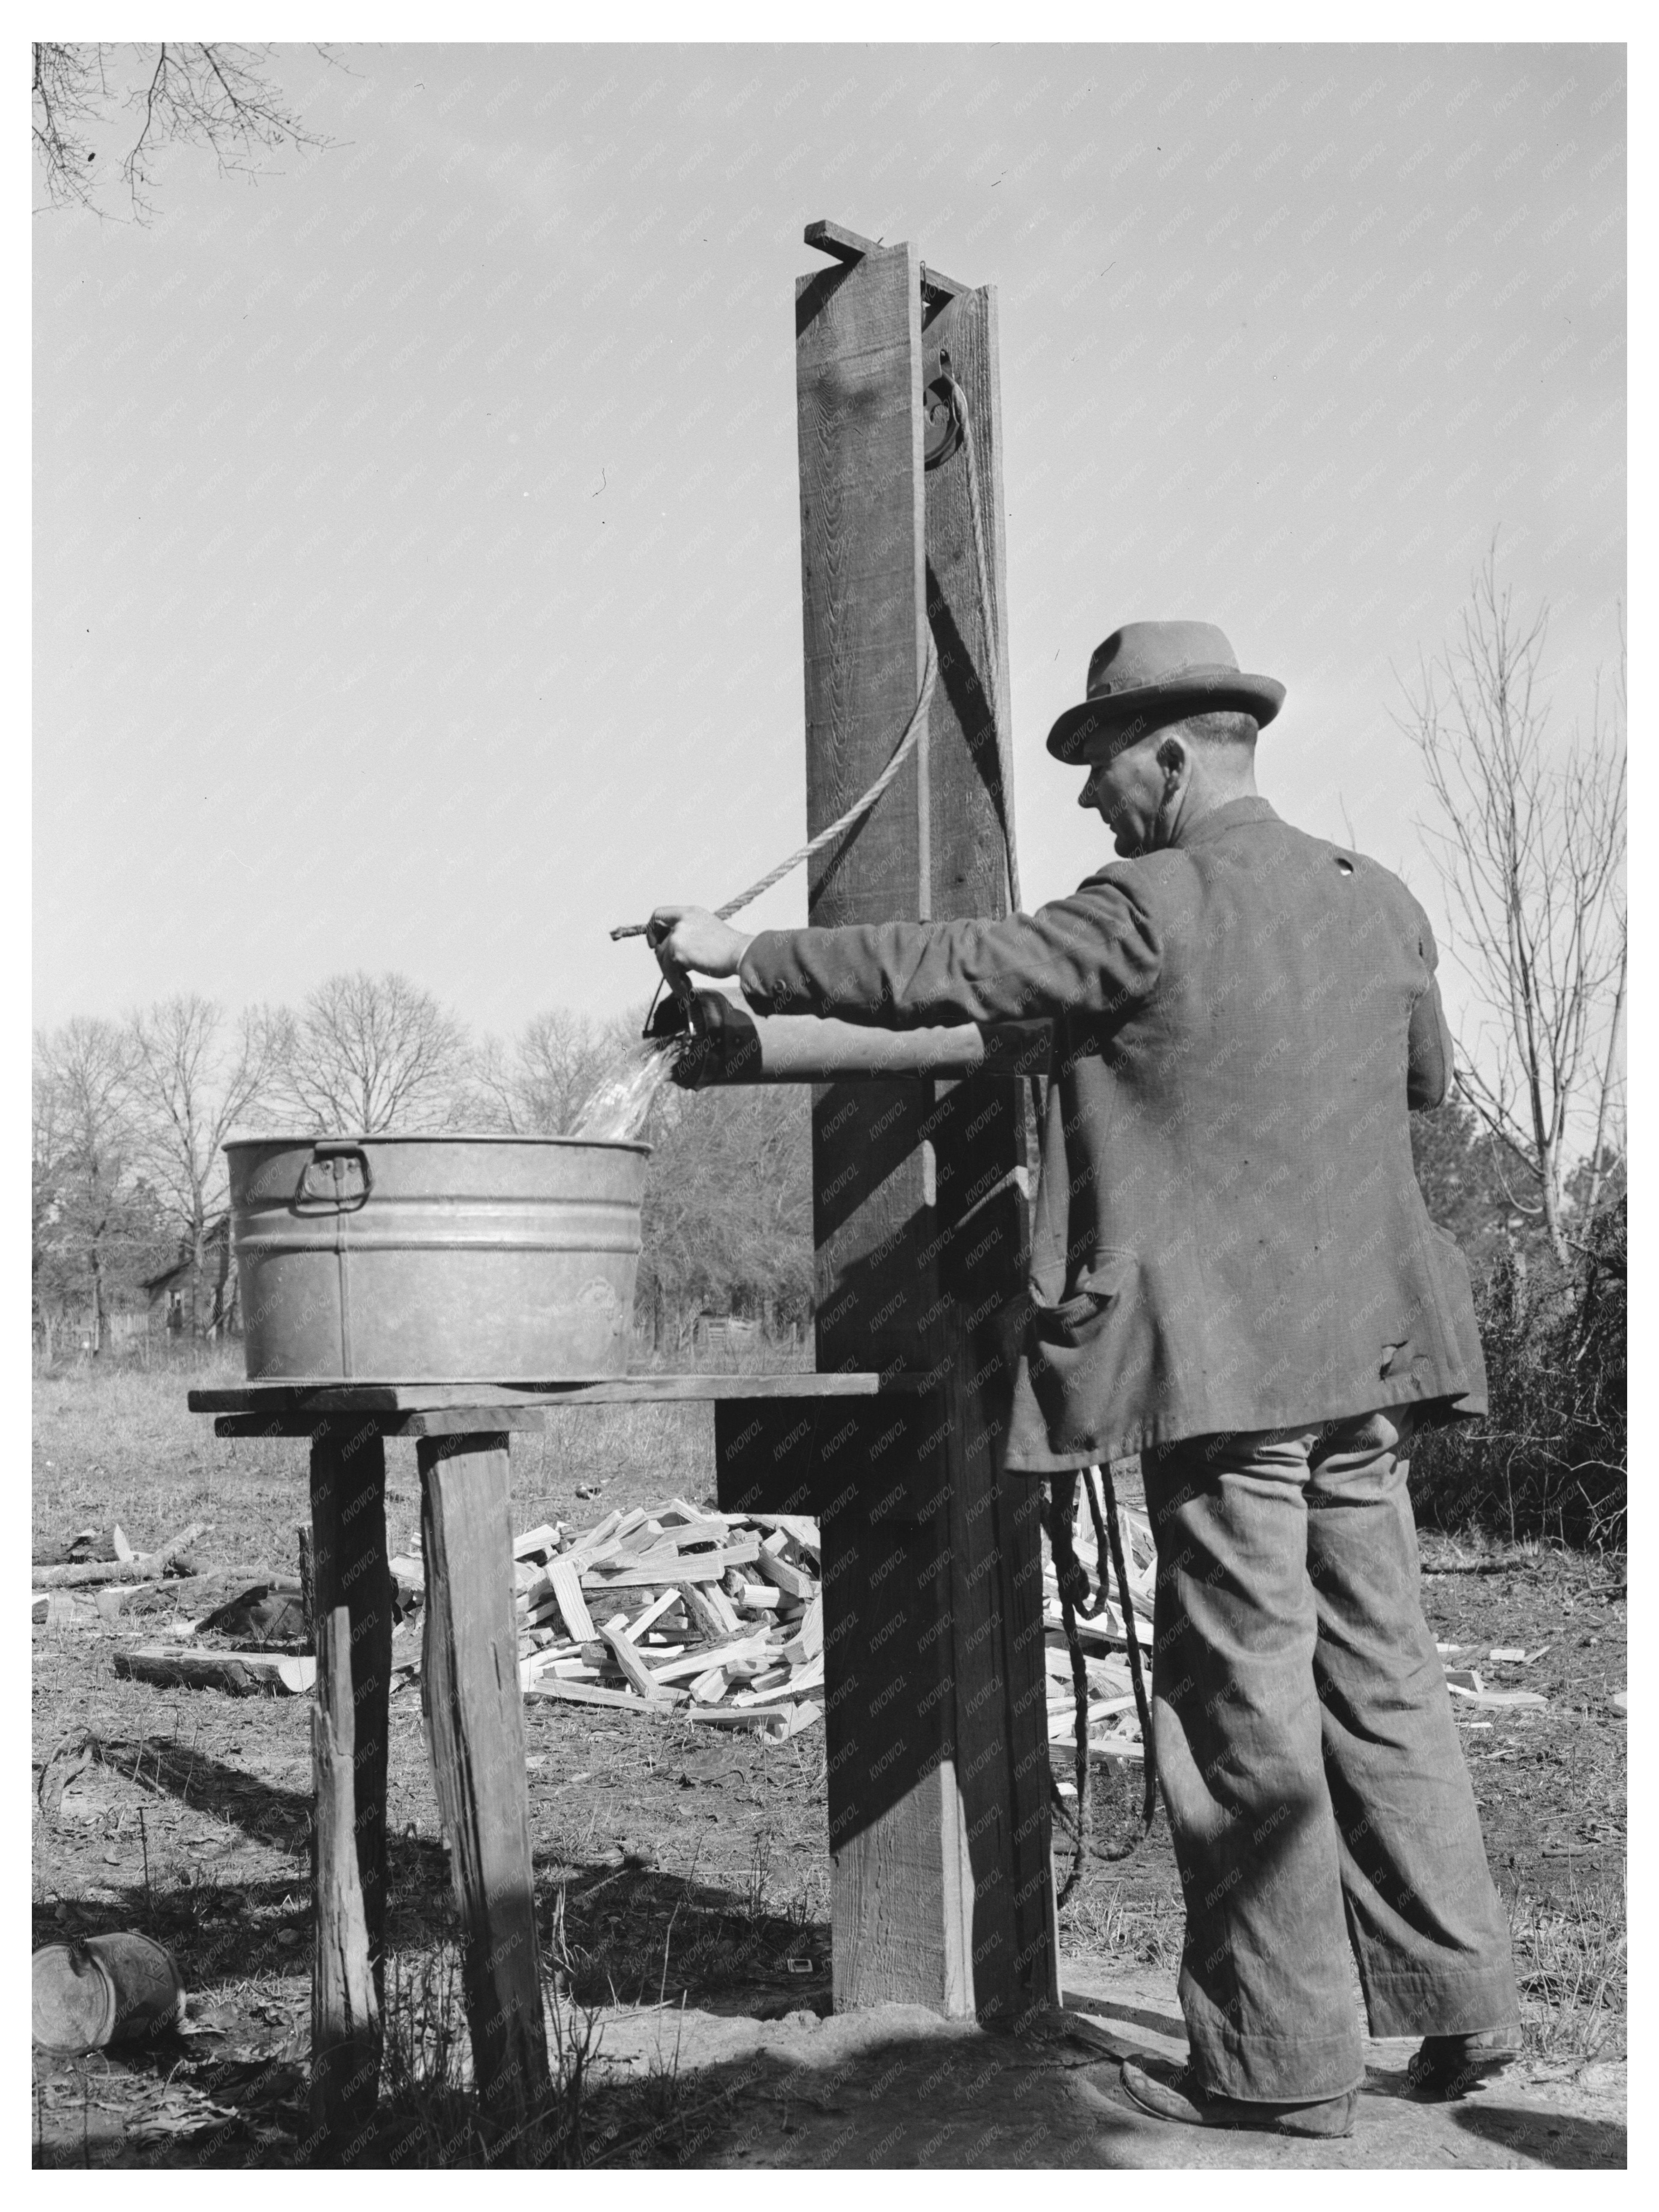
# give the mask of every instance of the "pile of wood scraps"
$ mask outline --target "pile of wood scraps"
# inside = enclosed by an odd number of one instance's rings
[[[612,1512],[591,1529],[568,1533],[560,1524],[538,1527],[517,1538],[514,1548],[520,1686],[526,1698],[599,1705],[653,1719],[669,1716],[714,1728],[747,1729],[781,1740],[822,1719],[823,1625],[818,1528],[809,1516],[758,1514],[727,1516],[675,1497],[653,1507]],[[414,1587],[422,1576],[420,1559],[411,1551],[391,1561],[400,1586]],[[394,1686],[415,1678],[419,1663],[412,1654],[399,1663],[394,1649]]]
[[[1127,1630],[1115,1593],[1091,1617],[1079,1613],[1075,1621],[1087,1676],[1090,1756],[1093,1760],[1143,1762],[1144,1747],[1127,1655]],[[1048,1738],[1054,1765],[1069,1771],[1075,1738],[1077,1705],[1071,1657],[1063,1627],[1058,1578],[1044,1540],[1045,1663],[1048,1679]],[[1149,1684],[1156,1558],[1149,1522],[1120,1504],[1119,1522],[1135,1626],[1142,1656],[1143,1677]],[[1096,1549],[1092,1522],[1079,1483],[1074,1543],[1079,1557],[1093,1573]]]
[[[152,1553],[136,1553],[118,1523],[106,1534],[91,1528],[76,1533],[57,1560],[33,1564],[31,1582],[35,1591],[69,1587],[76,1588],[111,1583],[135,1583],[158,1579],[169,1571],[178,1575],[190,1571],[181,1556],[202,1536],[210,1532],[211,1524],[195,1522]]]

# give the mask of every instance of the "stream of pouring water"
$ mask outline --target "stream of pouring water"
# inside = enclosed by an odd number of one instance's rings
[[[635,1139],[646,1122],[659,1087],[672,1072],[684,1040],[678,1038],[643,1041],[635,1046],[624,1066],[601,1085],[588,1103],[571,1134],[575,1138],[594,1141],[623,1141]]]

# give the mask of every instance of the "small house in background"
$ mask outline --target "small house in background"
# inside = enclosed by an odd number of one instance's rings
[[[188,1250],[169,1267],[142,1281],[148,1302],[147,1334],[173,1342],[188,1335],[230,1336],[240,1334],[236,1273],[231,1251],[228,1213],[222,1213],[209,1223],[204,1237],[199,1285],[193,1281],[192,1257]],[[192,1296],[199,1302],[192,1316]]]

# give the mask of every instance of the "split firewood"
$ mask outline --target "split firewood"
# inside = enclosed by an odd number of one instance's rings
[[[212,1524],[194,1523],[156,1552],[104,1562],[33,1568],[31,1584],[36,1589],[156,1579],[168,1565],[203,1535],[210,1532]]]
[[[639,1639],[650,1626],[679,1601],[678,1589],[667,1589],[644,1609],[623,1632],[629,1642],[637,1644]]]
[[[711,1540],[723,1543],[727,1534],[729,1524],[726,1516],[702,1511],[677,1495],[665,1508],[659,1509],[658,1517],[665,1528],[674,1528],[684,1531],[687,1539]]]
[[[560,1556],[573,1565],[580,1565],[595,1552],[601,1549],[614,1534],[623,1516],[619,1511],[614,1510],[592,1530],[580,1536]]]
[[[679,1693],[648,1699],[632,1691],[612,1689],[598,1684],[543,1677],[524,1693],[528,1699],[591,1705],[629,1711],[648,1717],[664,1719],[675,1712]]]
[[[728,1685],[728,1677],[723,1666],[715,1666],[696,1677],[690,1683],[689,1694],[693,1703],[700,1707],[719,1704],[724,1697]]]
[[[821,1552],[818,1522],[812,1516],[756,1512],[744,1516],[745,1519],[769,1532],[781,1532],[797,1545],[817,1554]]]
[[[823,1662],[821,1657],[801,1667],[788,1669],[783,1680],[774,1687],[765,1687],[760,1680],[752,1686],[750,1693],[755,1702],[766,1702],[782,1698],[793,1698],[805,1690],[821,1686],[823,1680]]]
[[[532,1561],[547,1557],[556,1551],[561,1540],[562,1531],[558,1525],[544,1524],[516,1538],[512,1547],[514,1561]]]
[[[642,1696],[653,1698],[676,1694],[659,1684],[627,1637],[610,1626],[601,1629],[601,1635],[629,1684]]]
[[[744,1728],[783,1738],[789,1733],[789,1716],[779,1707],[769,1706],[734,1709],[728,1706],[692,1707],[678,1717],[691,1723],[731,1728]]]
[[[639,1589],[667,1585],[718,1584],[730,1568],[726,1556],[718,1553],[653,1552],[635,1562],[611,1566],[605,1562],[583,1571],[589,1589]]]
[[[685,1585],[684,1593],[688,1611],[703,1632],[720,1638],[738,1635],[742,1625],[729,1599],[718,1586],[693,1584]]]
[[[567,1555],[553,1559],[547,1572],[565,1625],[571,1635],[585,1642],[594,1640],[597,1632],[582,1594],[578,1570]]]
[[[690,1653],[652,1669],[659,1683],[683,1680],[763,1656],[767,1647],[763,1632]]]
[[[805,1607],[795,1636],[783,1646],[784,1655],[796,1663],[802,1663],[818,1656],[823,1649],[823,1601],[821,1595],[815,1595]]]
[[[1088,1709],[1088,1723],[1091,1729],[1097,1722],[1134,1709],[1135,1699],[1131,1696],[1091,1700]],[[1075,1735],[1075,1706],[1051,1705],[1049,1711],[1049,1741],[1070,1740]]]
[[[779,1590],[804,1601],[809,1601],[817,1594],[817,1585],[814,1577],[798,1567],[791,1565],[776,1553],[762,1547],[756,1561],[759,1573]]]

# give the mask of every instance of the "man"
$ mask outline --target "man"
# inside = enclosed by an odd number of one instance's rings
[[[1223,633],[1202,623],[1137,623],[1115,632],[1091,657],[1085,699],[1054,724],[1049,752],[1089,769],[1079,803],[1103,817],[1120,855],[1061,901],[1007,920],[740,934],[697,908],[659,908],[652,933],[666,964],[737,977],[757,1012],[811,1012],[895,1027],[1048,1016],[1057,1032],[1032,1243],[1030,1316],[1016,1389],[1007,1466],[1040,1474],[1139,1452],[1158,1553],[1152,1733],[1188,1916],[1180,1990],[1192,2051],[1184,2070],[1127,2065],[1124,2086],[1141,2107],[1169,2119],[1320,2136],[1349,2132],[1364,2066],[1347,1969],[1352,1954],[1374,2034],[1424,2036],[1411,2078],[1427,2094],[1452,2094],[1519,2047],[1507,1923],[1490,1877],[1442,1672],[1421,1611],[1407,1461],[1417,1430],[1485,1407],[1485,1379],[1467,1272],[1455,1244],[1429,1223],[1413,1170],[1407,1112],[1442,1102],[1451,1067],[1429,921],[1401,882],[1373,862],[1289,828],[1255,789],[1255,742],[1285,696],[1276,681],[1242,672]]]

